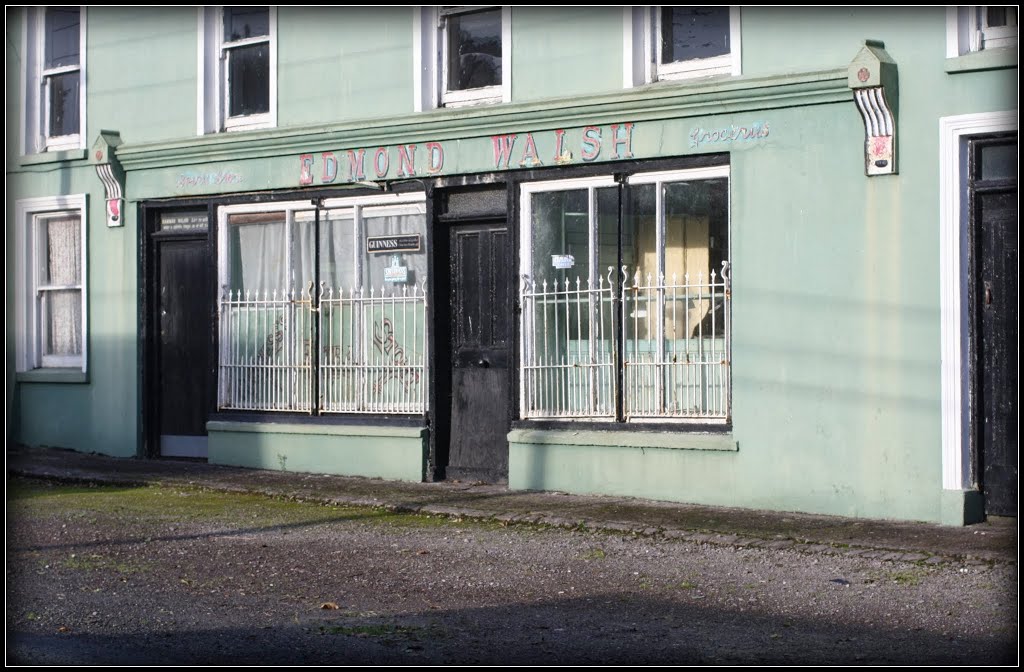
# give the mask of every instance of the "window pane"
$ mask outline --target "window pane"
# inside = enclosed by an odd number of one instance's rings
[[[588,189],[533,194],[531,199],[532,219],[532,255],[533,261],[532,276],[536,283],[558,281],[561,285],[567,280],[574,282],[578,277],[583,284],[590,278],[589,244]]]
[[[224,42],[230,42],[260,36],[269,35],[269,12],[268,8],[248,7],[224,7]]]
[[[44,221],[47,251],[45,271],[41,280],[44,285],[64,286],[81,284],[81,230],[79,216],[57,219],[48,219]]]
[[[1016,12],[1015,8],[989,6],[985,8],[987,15],[987,26],[992,27],[1003,27],[1016,25]]]
[[[47,69],[78,64],[80,47],[79,22],[79,8],[50,8],[46,10],[45,23],[45,68]]]
[[[623,265],[627,266],[631,274],[639,271],[643,274],[650,273],[655,276],[659,271],[657,263],[656,214],[656,184],[641,184],[628,187],[629,206],[627,215],[623,223]]]
[[[607,267],[617,265],[618,203],[617,187],[593,189],[596,205],[595,220],[589,217],[590,189],[581,189],[533,194],[531,198],[532,279],[523,296],[525,357],[524,362],[524,406],[527,417],[574,417],[607,418],[614,416],[615,351],[614,298],[615,288],[609,283]],[[597,239],[596,253],[600,268],[591,268],[590,238],[593,229]]]
[[[79,114],[80,110],[79,99],[79,72],[73,72],[48,77],[50,101],[48,137],[56,137],[77,134],[80,130]]]
[[[453,91],[500,85],[502,76],[501,49],[501,9],[449,16],[447,20],[448,60],[448,90]]]
[[[662,48],[661,63],[667,63],[719,56],[729,53],[729,7],[665,7],[661,9],[662,29]]]
[[[231,215],[228,220],[229,272],[229,288],[235,290],[279,292],[287,288],[288,267],[287,269],[285,213],[281,212],[252,215]],[[263,221],[251,221],[258,217],[267,218]]]
[[[368,209],[363,214],[364,234],[362,248],[365,260],[363,270],[362,285],[365,290],[372,288],[378,293],[383,289],[388,295],[394,291],[401,292],[403,287],[419,284],[427,278],[427,268],[426,251],[422,241],[425,230],[425,215],[420,213],[379,216]],[[366,252],[366,237],[400,237],[419,236],[419,251],[377,252]]]
[[[354,222],[351,210],[346,211],[325,211],[321,213],[320,228],[320,280],[326,288],[332,288],[336,296],[340,291],[348,292],[356,287],[354,275],[354,245],[355,241]]]
[[[608,283],[610,268],[612,284],[617,284],[621,273],[618,267],[619,207],[619,189],[614,187],[596,189],[597,231],[597,267],[595,271],[595,277],[601,277]]]
[[[981,171],[980,178],[984,180],[1014,178],[1017,174],[1017,146],[1015,141],[1008,144],[990,145],[984,145],[980,147],[981,161]]]
[[[727,179],[719,179],[671,183],[664,185],[665,231],[665,275],[669,279],[675,274],[680,277],[688,273],[693,280],[699,274],[706,280],[711,270],[720,275],[722,262],[727,260]]]
[[[312,290],[315,280],[314,268],[315,264],[315,244],[314,237],[316,233],[315,215],[313,211],[295,212],[288,249],[290,253],[289,290],[301,296]]]
[[[728,259],[728,180],[716,179],[630,186],[626,220],[623,229],[623,258],[634,258],[641,273],[628,279],[630,289],[623,294],[624,342],[624,407],[627,417],[692,417],[723,418],[727,415],[728,359],[726,355],[727,297],[721,264]],[[659,219],[665,225],[660,249],[657,237]],[[656,200],[661,189],[661,211]],[[664,257],[663,266],[659,267],[659,253]]]
[[[270,72],[269,45],[264,43],[230,49],[228,57],[229,117],[236,117],[269,112],[269,86]]]
[[[82,355],[81,289],[70,290],[46,291],[41,293],[42,310],[41,316],[43,323],[42,356],[67,356]]]

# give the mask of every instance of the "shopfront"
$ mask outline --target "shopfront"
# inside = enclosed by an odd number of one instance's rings
[[[450,478],[505,482],[509,477],[509,433],[515,428],[574,428],[727,433],[730,422],[730,169],[728,152],[639,159],[633,149],[645,126],[629,123],[497,135],[480,139],[485,170],[460,174],[469,141],[428,142],[299,154],[293,158],[297,188],[143,201],[144,345],[147,449],[151,455],[206,457],[217,462],[323,471],[325,454],[349,447],[343,473],[364,462],[366,474],[418,479]],[[174,181],[178,191],[246,184],[241,170],[183,170]],[[753,123],[728,132],[747,141],[769,136],[769,125]],[[700,147],[700,133],[691,133],[687,145]]]

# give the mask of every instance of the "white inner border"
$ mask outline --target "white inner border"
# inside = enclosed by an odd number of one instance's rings
[[[944,117],[939,119],[940,175],[940,257],[942,468],[943,490],[972,489],[970,469],[970,400],[967,386],[969,382],[969,323],[964,301],[967,291],[967,233],[966,203],[962,202],[962,186],[967,166],[961,141],[973,135],[1018,130],[1017,112],[1006,111]]]

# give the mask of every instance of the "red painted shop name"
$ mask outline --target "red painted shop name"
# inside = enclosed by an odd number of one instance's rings
[[[427,142],[420,144],[405,144],[389,147],[365,148],[300,155],[299,185],[330,184],[338,181],[354,183],[367,180],[431,176],[443,173],[445,161],[445,145],[439,142]],[[503,170],[567,164],[576,161],[573,151],[567,146],[565,129],[548,130],[554,148],[551,154],[542,156],[537,147],[539,133],[505,134],[491,136],[494,170]],[[582,137],[578,146],[579,160],[592,163],[603,155],[608,159],[613,160],[633,158],[632,135],[634,123],[611,124],[607,131],[599,126],[587,126],[582,129]]]

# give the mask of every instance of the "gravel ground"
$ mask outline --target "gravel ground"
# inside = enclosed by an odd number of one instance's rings
[[[1017,564],[990,562],[928,564],[834,555],[810,555],[787,549],[729,547],[662,538],[463,520],[289,501],[255,495],[160,487],[72,486],[14,478],[7,483],[7,664],[569,664],[659,663],[694,664],[1017,664]]]

